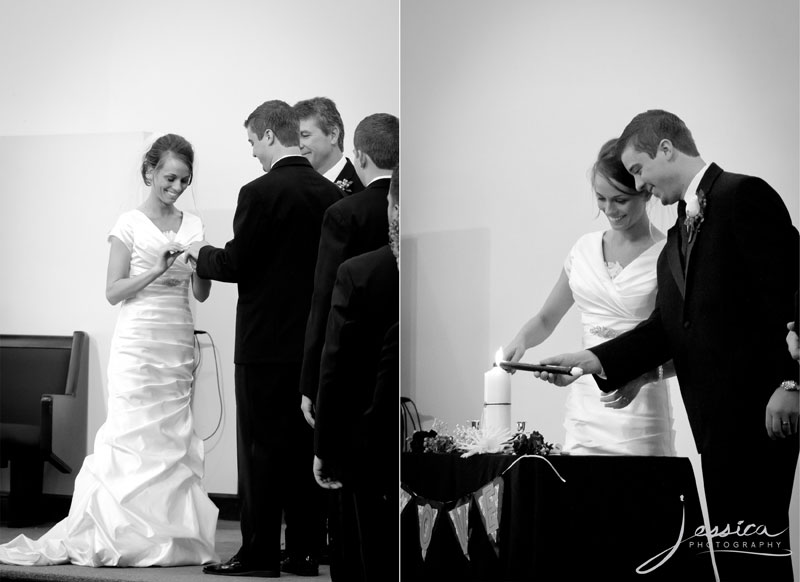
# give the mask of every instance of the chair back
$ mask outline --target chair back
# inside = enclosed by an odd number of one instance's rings
[[[421,430],[421,422],[418,410],[415,404],[411,398],[401,396],[401,450],[404,451],[410,450],[410,444],[409,439],[416,430]]]
[[[0,423],[39,425],[41,420],[41,398],[43,394],[65,394],[67,389],[67,381],[73,341],[73,336],[38,336],[0,335]]]

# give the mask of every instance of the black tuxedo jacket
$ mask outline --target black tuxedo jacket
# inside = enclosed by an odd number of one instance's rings
[[[400,387],[399,378],[400,369],[399,352],[399,322],[395,322],[387,331],[384,337],[378,363],[376,382],[371,404],[360,418],[356,418],[356,436],[353,442],[354,449],[359,459],[372,459],[370,463],[355,463],[355,476],[365,484],[386,495],[394,495],[400,478],[397,457],[392,454],[387,454],[387,444],[397,437]]]
[[[315,441],[315,454],[324,459],[344,459],[360,448],[357,443],[364,442],[356,432],[364,426],[364,416],[372,408],[371,416],[375,411],[376,386],[381,375],[381,356],[387,332],[399,319],[399,276],[396,260],[388,244],[378,249],[347,260],[339,267],[332,299],[320,369],[320,381],[316,404]],[[397,412],[397,388],[392,395],[394,421],[384,425],[388,432],[382,442],[395,443]],[[379,402],[388,396],[380,391],[377,396]]]
[[[667,242],[657,262],[658,289],[656,307],[649,318],[631,331],[590,350],[599,357],[608,381],[596,378],[601,389],[607,392],[672,358],[696,444],[701,453],[724,450],[755,450],[770,443],[764,424],[766,403],[781,381],[798,377],[798,364],[790,357],[785,343],[786,325],[793,317],[793,298],[798,286],[798,233],[780,196],[762,179],[725,172],[711,163],[699,185],[708,200],[700,230],[688,248],[684,271],[681,267],[678,224],[669,230]]]
[[[329,208],[324,215],[314,278],[314,290],[306,327],[300,392],[315,401],[319,382],[320,357],[325,339],[325,332],[337,270],[345,260],[388,244],[387,197],[390,179],[383,178],[374,181],[365,189],[360,192],[347,196]]]
[[[375,389],[370,407],[365,411],[363,418],[361,439],[364,444],[364,448],[372,453],[375,459],[381,456],[387,457],[392,464],[396,465],[389,455],[385,455],[386,450],[385,431],[392,428],[396,428],[398,411],[399,379],[399,320],[389,328],[384,337],[378,367]]]
[[[342,192],[343,195],[347,195],[359,192],[364,190],[364,186],[358,176],[354,166],[348,158],[346,158],[346,163],[336,178],[335,182]]]
[[[197,272],[200,277],[238,284],[235,351],[235,364],[264,363],[298,363],[302,360],[304,330],[310,304],[322,219],[327,208],[342,197],[339,189],[312,168],[309,162],[301,156],[290,156],[277,161],[269,172],[241,187],[233,222],[233,238],[221,249],[208,246],[201,249],[197,263]]]

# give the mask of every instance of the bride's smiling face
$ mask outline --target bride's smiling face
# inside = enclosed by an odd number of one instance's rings
[[[643,193],[627,194],[617,188],[604,176],[598,173],[594,180],[594,190],[599,210],[605,214],[612,229],[617,230],[625,230],[637,224],[646,217],[646,204],[648,196]]]
[[[158,169],[153,173],[152,191],[158,200],[164,204],[173,205],[188,186],[191,181],[191,172],[186,164],[181,160],[171,155],[167,154],[166,158]]]

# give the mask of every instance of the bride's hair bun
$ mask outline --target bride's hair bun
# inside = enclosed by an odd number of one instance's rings
[[[613,138],[608,141],[601,147],[596,161],[592,167],[590,179],[592,183],[598,174],[603,176],[617,189],[626,194],[637,194],[634,177],[627,170],[616,153],[617,138]]]

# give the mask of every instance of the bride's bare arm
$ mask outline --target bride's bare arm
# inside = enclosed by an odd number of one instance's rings
[[[201,302],[203,302],[210,296],[211,280],[201,278],[196,272],[192,274],[192,289],[194,297]]]
[[[564,316],[573,304],[574,300],[566,273],[563,269],[556,283],[539,312],[524,325],[510,343],[504,349],[504,358],[508,361],[516,362],[522,358],[526,350],[541,343],[550,336]]]
[[[131,255],[127,247],[116,236],[110,236],[111,244],[107,275],[106,297],[110,304],[114,305],[125,299],[132,297],[152,282],[168,269],[183,249],[175,243],[170,243],[161,249],[162,254],[157,264],[147,271],[134,277],[129,277]]]

